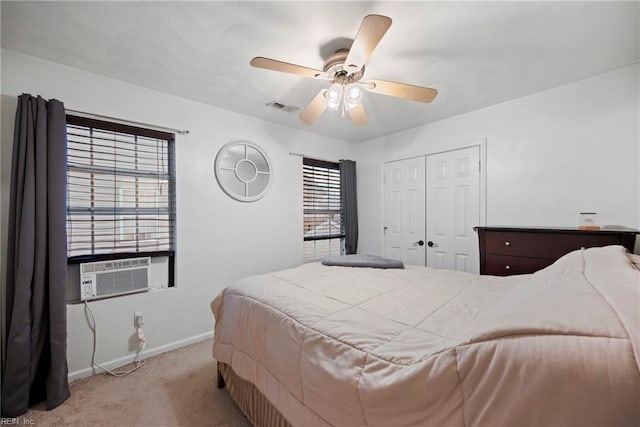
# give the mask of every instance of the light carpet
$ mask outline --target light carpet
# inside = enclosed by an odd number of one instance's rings
[[[143,367],[127,376],[118,378],[102,374],[71,383],[71,397],[55,410],[47,411],[40,405],[34,407],[21,417],[36,426],[231,426],[247,427],[251,425],[236,406],[225,389],[216,389],[216,361],[211,357],[212,340],[207,340],[147,359]]]

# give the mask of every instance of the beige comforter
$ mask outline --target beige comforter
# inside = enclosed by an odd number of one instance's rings
[[[339,267],[329,267],[314,263],[288,270],[246,278],[225,289],[211,304],[216,319],[213,355],[219,361],[230,365],[238,375],[254,384],[293,425],[458,426],[640,426],[639,334],[640,330],[640,271],[635,269],[621,246],[574,251],[536,274],[501,278],[417,267],[399,270]]]

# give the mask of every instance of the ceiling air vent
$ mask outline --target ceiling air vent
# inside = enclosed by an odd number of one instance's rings
[[[299,108],[295,106],[282,104],[276,101],[273,101],[266,104],[266,105],[274,108],[280,110],[287,112],[294,112],[299,110]]]

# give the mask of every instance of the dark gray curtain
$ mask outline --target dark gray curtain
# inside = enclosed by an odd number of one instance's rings
[[[14,132],[8,242],[7,248],[6,317],[7,332],[6,361],[2,387],[2,417],[16,417],[24,413],[30,405],[45,400],[50,410],[69,398],[66,357],[66,280],[67,276],[66,243],[66,128],[65,110],[62,102],[55,100],[48,101],[25,94],[19,97]]]
[[[341,160],[340,163],[341,198],[343,218],[343,222],[345,230],[345,254],[353,254],[357,253],[358,235],[357,192],[356,185],[356,165],[355,161],[349,160]]]

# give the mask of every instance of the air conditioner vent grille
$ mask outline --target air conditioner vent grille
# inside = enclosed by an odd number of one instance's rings
[[[149,289],[149,270],[151,262],[149,257],[144,258],[126,259],[114,261],[107,261],[81,264],[81,283],[80,287],[81,295],[81,300],[93,299],[144,291]]]
[[[298,107],[291,105],[286,105],[276,101],[272,101],[270,102],[265,105],[287,112],[294,112],[299,110],[299,107]]]
[[[135,267],[144,266],[149,266],[150,262],[150,258],[146,257],[144,258],[136,258],[101,262],[87,263],[81,264],[82,269],[81,272],[84,273],[97,273],[102,271],[106,271],[124,269]]]

